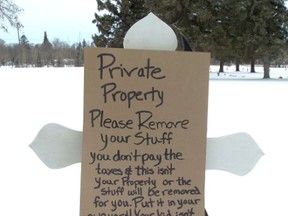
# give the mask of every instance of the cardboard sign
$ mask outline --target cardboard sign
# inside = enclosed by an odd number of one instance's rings
[[[82,162],[81,197],[80,216],[173,216],[204,215],[204,188],[205,166],[208,88],[208,83],[210,55],[206,53],[158,51],[148,51],[102,48],[86,48],[85,53],[84,128]]]

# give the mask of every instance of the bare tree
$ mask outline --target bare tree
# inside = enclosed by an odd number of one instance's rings
[[[22,26],[18,19],[18,15],[24,10],[20,8],[11,0],[0,0],[0,28],[7,32],[8,30],[8,24],[13,27],[16,27],[17,29]]]
[[[5,65],[10,59],[10,55],[9,57],[8,50],[7,45],[6,45],[4,40],[0,39],[0,66]]]

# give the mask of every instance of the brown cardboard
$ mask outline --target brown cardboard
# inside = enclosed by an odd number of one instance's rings
[[[209,53],[130,50],[103,48],[85,48],[84,131],[82,160],[80,216],[135,216],[139,215],[159,216],[204,215],[204,188],[208,87],[208,75],[210,57]]]

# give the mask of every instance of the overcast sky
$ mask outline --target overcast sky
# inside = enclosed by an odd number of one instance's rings
[[[53,41],[56,37],[71,44],[85,39],[87,41],[92,41],[91,36],[96,33],[96,26],[92,22],[97,7],[96,4],[96,0],[48,0],[14,0],[15,3],[24,10],[19,18],[24,27],[21,31],[20,36],[24,33],[30,42],[31,43],[43,43],[44,31],[46,31],[48,35],[48,40]],[[6,33],[2,30],[0,30],[0,38],[6,41],[6,43],[16,43],[18,42],[16,29],[9,28],[9,33]]]
[[[20,32],[20,36],[25,34],[29,41],[34,44],[43,42],[44,32],[45,30],[47,32],[49,40],[52,41],[57,38],[70,44],[84,40],[92,42],[91,36],[97,32],[96,26],[92,22],[97,7],[96,0],[45,0],[14,0],[15,3],[25,10],[18,16],[24,27]],[[6,43],[16,43],[18,42],[16,29],[9,28],[9,33],[6,33],[0,28],[0,39],[4,39]]]

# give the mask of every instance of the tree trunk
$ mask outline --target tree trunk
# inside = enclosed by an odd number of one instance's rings
[[[255,73],[255,60],[253,57],[251,60],[251,66],[250,71],[251,73]]]
[[[219,73],[224,72],[224,60],[220,60],[220,64]]]
[[[264,75],[263,79],[270,79],[270,57],[268,52],[266,52],[263,59]]]
[[[240,64],[239,60],[236,60],[236,71],[239,72],[240,70]]]

